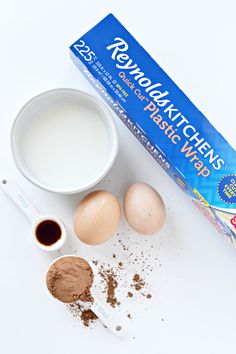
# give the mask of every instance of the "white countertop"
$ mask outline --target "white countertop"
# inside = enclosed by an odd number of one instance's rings
[[[117,245],[117,239],[123,236],[125,244],[139,256],[142,249],[155,269],[147,277],[154,299],[132,301],[124,297],[124,308],[130,308],[133,318],[129,323],[130,336],[120,341],[109,333],[98,323],[87,329],[65,309],[63,305],[51,298],[45,288],[44,277],[48,265],[58,254],[45,254],[34,246],[27,221],[6,196],[0,193],[1,222],[1,236],[0,265],[1,269],[0,324],[0,352],[6,354],[60,354],[91,353],[184,354],[235,354],[236,282],[236,252],[194,207],[188,197],[183,194],[122,123],[116,117],[120,138],[120,152],[112,170],[96,188],[102,188],[112,191],[121,198],[128,185],[135,181],[144,181],[153,185],[162,195],[166,203],[168,215],[166,226],[160,233],[147,240],[129,230],[123,219],[118,235],[105,245],[92,248],[81,244],[73,234],[71,222],[74,210],[83,195],[63,197],[45,192],[33,186],[21,176],[14,165],[10,150],[9,131],[16,114],[23,104],[34,95],[51,88],[62,87],[73,87],[98,95],[68,57],[68,46],[110,12],[114,13],[212,122],[235,147],[235,64],[236,60],[235,43],[236,26],[234,1],[204,1],[190,2],[186,0],[172,1],[98,1],[58,0],[44,1],[10,0],[2,5],[0,15],[0,40],[1,46],[0,69],[1,86],[0,125],[0,159],[1,171],[14,177],[35,204],[39,210],[57,215],[64,221],[69,231],[69,241],[60,254],[70,253],[110,260],[114,251],[125,264],[126,254]]]

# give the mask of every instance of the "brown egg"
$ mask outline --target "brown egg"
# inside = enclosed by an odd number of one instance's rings
[[[164,203],[159,193],[150,186],[144,183],[135,183],[130,186],[127,191],[124,198],[124,207],[125,215],[130,226],[136,231],[141,234],[150,235],[160,230],[164,223],[165,219],[165,208]]]
[[[81,201],[75,213],[74,218],[74,230],[78,238],[82,241],[86,243],[91,245],[95,245],[103,243],[110,239],[115,232],[119,224],[120,218],[120,207],[119,202],[113,194],[109,192],[100,190],[101,191],[96,191],[89,194],[84,198]]]

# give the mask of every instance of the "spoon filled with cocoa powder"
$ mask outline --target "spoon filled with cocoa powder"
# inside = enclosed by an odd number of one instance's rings
[[[108,329],[118,336],[124,336],[124,326],[114,313],[112,309],[108,308],[108,306],[104,304],[96,297],[94,293],[96,278],[92,269],[88,262],[84,259],[77,256],[63,256],[56,259],[49,267],[46,277],[46,284],[48,289],[52,296],[64,303],[73,303],[79,301],[84,302],[89,309],[92,310]]]

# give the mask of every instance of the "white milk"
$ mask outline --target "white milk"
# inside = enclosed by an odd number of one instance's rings
[[[32,175],[41,182],[55,188],[67,188],[68,186],[76,188],[88,183],[97,177],[106,163],[109,149],[109,137],[107,129],[99,113],[83,105],[72,102],[67,102],[52,106],[35,115],[24,132],[21,147],[25,165]]]

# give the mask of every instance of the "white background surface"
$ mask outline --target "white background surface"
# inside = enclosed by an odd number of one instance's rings
[[[145,251],[153,244],[152,256],[158,258],[163,267],[155,267],[150,279],[154,299],[149,302],[129,303],[127,298],[125,306],[132,308],[133,319],[130,323],[131,338],[121,341],[113,337],[99,323],[91,329],[85,329],[77,319],[73,319],[64,306],[50,297],[45,289],[44,276],[49,262],[58,255],[48,255],[34,247],[29,231],[29,223],[4,195],[0,193],[1,232],[0,267],[1,271],[0,320],[0,352],[6,354],[20,353],[29,354],[121,353],[178,354],[234,354],[236,350],[235,338],[236,254],[231,245],[227,243],[192,205],[131,134],[116,117],[120,136],[120,152],[113,169],[98,186],[115,192],[120,198],[129,183],[140,180],[150,183],[161,193],[166,203],[168,214],[168,221],[162,232],[145,242],[143,238],[129,231],[130,240],[126,244],[139,254],[141,248]],[[114,250],[118,253],[113,244],[117,236],[108,244],[95,248],[85,247],[73,235],[71,222],[74,210],[82,196],[62,197],[44,192],[27,182],[15,168],[10,151],[9,134],[11,124],[17,112],[28,99],[45,90],[57,87],[75,87],[97,95],[70,60],[68,54],[68,46],[107,14],[113,12],[177,83],[235,147],[235,65],[236,59],[235,42],[236,26],[234,1],[187,0],[171,1],[100,1],[58,0],[44,1],[9,0],[2,3],[0,15],[0,42],[1,46],[0,69],[1,86],[0,123],[0,159],[1,171],[9,173],[16,179],[42,212],[55,214],[65,221],[71,237],[62,254],[77,251],[77,254],[110,258]],[[124,220],[119,231],[128,233]],[[121,260],[125,256],[120,252]]]

